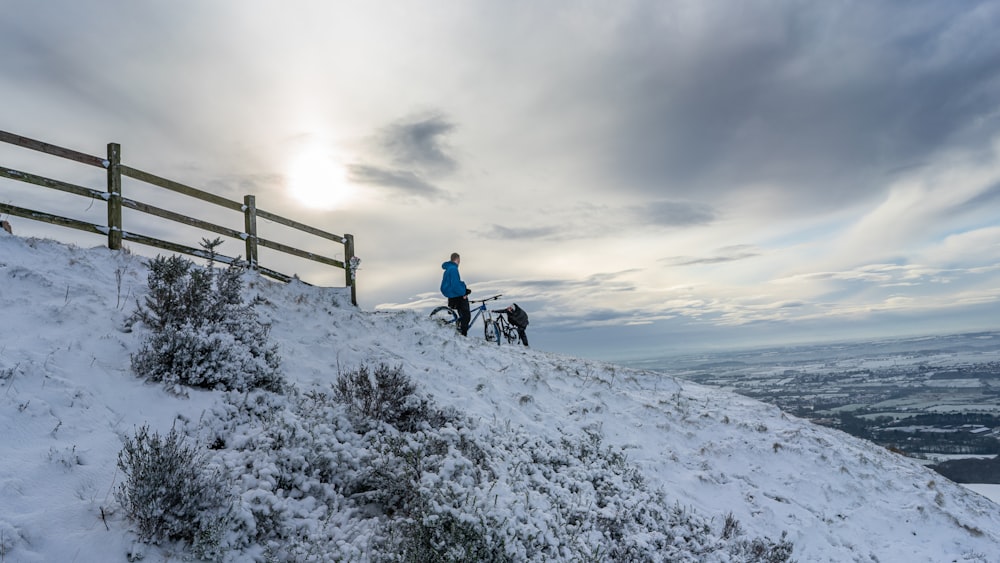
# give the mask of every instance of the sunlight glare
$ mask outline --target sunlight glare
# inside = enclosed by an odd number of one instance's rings
[[[345,169],[330,156],[317,149],[301,154],[291,162],[288,173],[288,186],[290,194],[301,203],[311,208],[331,209],[344,203],[349,199],[353,191],[347,181]]]

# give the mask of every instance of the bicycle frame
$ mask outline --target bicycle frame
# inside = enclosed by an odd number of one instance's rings
[[[491,311],[498,314],[495,322],[501,335],[506,338],[507,342],[511,344],[519,341],[520,339],[517,329],[514,325],[510,323],[506,316],[506,310],[501,309]]]
[[[479,306],[472,310],[474,313],[471,318],[469,324],[470,328],[481,315],[483,317],[484,323],[492,321],[490,313],[485,304],[487,300],[482,300],[474,301],[470,300],[470,304],[475,303],[480,303]],[[492,298],[488,300],[493,300],[499,297],[499,295]]]
[[[469,300],[470,304],[480,303],[475,309],[471,309],[469,313],[475,313],[470,317],[469,327],[471,328],[481,316],[483,320],[485,339],[489,342],[495,342],[499,345],[501,342],[501,329],[497,322],[492,319],[491,312],[486,306],[487,302],[494,301],[502,297],[502,294],[498,294],[491,297],[479,300]],[[458,315],[456,311],[446,306],[436,307],[432,312],[430,316],[438,319],[446,324],[455,324],[458,328]]]

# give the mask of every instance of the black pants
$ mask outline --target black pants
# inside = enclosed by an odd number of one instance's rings
[[[452,297],[448,299],[448,306],[457,311],[459,316],[459,331],[463,336],[467,336],[471,315],[469,302],[466,296],[460,297]]]
[[[528,340],[526,334],[526,329],[521,327],[516,327],[520,340],[523,344],[523,345],[527,347],[528,345]]]

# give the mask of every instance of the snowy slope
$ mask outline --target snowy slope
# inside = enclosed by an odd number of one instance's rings
[[[675,502],[720,522],[731,512],[749,534],[777,538],[786,531],[797,561],[1000,561],[1000,507],[911,461],[847,435],[789,417],[773,407],[743,397],[646,372],[511,346],[496,347],[474,338],[463,339],[423,318],[426,312],[364,312],[350,306],[344,290],[278,284],[254,277],[247,291],[267,298],[257,309],[272,326],[271,339],[279,345],[286,377],[300,385],[331,382],[342,371],[383,362],[398,366],[441,405],[452,406],[480,420],[516,426],[540,436],[578,435],[589,429],[600,429],[607,443],[625,447],[629,461],[638,465],[651,485],[661,488]],[[123,332],[122,325],[145,287],[146,273],[142,258],[101,248],[81,249],[50,241],[17,238],[0,232],[0,543],[2,561],[123,561],[133,539],[112,494],[120,479],[115,463],[124,437],[143,424],[165,433],[177,419],[196,420],[219,399],[214,392],[193,392],[183,399],[136,379],[129,370],[130,354],[138,349],[139,334]]]

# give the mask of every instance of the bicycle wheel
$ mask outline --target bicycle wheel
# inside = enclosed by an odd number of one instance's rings
[[[499,347],[501,343],[500,329],[494,321],[485,322],[485,339],[489,342],[496,342]]]
[[[430,318],[436,320],[442,324],[454,324],[457,326],[458,315],[452,308],[445,306],[439,306],[430,313]]]
[[[509,344],[513,344],[519,341],[519,336],[517,330],[514,326],[510,325],[505,326],[504,334]]]
[[[496,322],[499,329],[500,335],[506,339],[508,343],[513,344],[518,338],[516,328],[500,316],[500,319]]]

